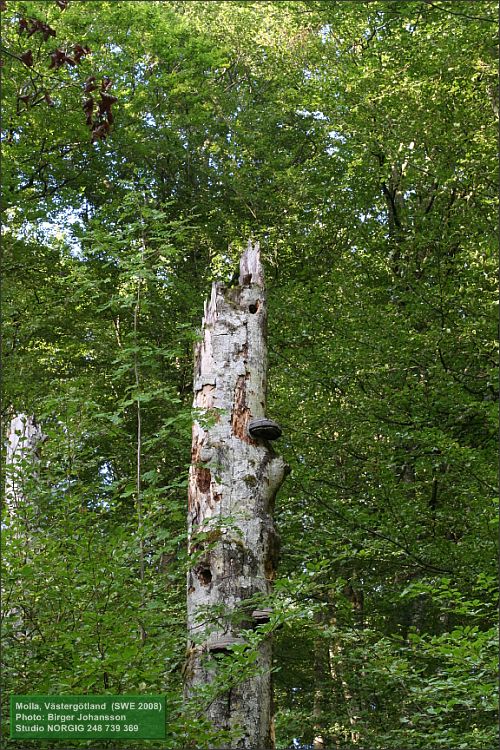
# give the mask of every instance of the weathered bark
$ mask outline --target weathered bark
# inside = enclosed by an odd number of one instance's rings
[[[42,431],[32,415],[16,414],[11,420],[6,443],[5,501],[8,515],[11,519],[19,519],[30,516],[33,509],[33,505],[29,496],[28,486],[37,478],[37,470],[40,459],[39,453],[40,445],[44,438]]]
[[[282,458],[276,455],[268,441],[252,439],[247,432],[250,419],[265,417],[266,404],[266,301],[259,246],[250,244],[241,259],[239,284],[235,287],[214,283],[210,300],[205,306],[202,341],[197,345],[195,353],[194,403],[199,415],[193,426],[192,459],[189,481],[189,547],[193,562],[188,578],[188,609],[189,657],[185,672],[187,696],[214,681],[214,652],[231,654],[231,644],[241,642],[240,632],[242,624],[248,628],[252,624],[251,606],[239,623],[234,617],[236,612],[245,613],[245,601],[257,593],[268,595],[275,574],[279,544],[272,517],[274,500],[287,468]],[[239,728],[242,734],[233,747],[267,750],[273,747],[271,684],[271,643],[268,637],[260,646],[256,673],[210,703],[206,713],[216,730]],[[214,606],[219,616],[215,624],[208,611]],[[220,616],[221,605],[226,611]]]
[[[32,488],[38,477],[38,466],[40,462],[40,444],[46,438],[33,416],[20,413],[11,418],[7,435],[6,446],[4,495],[6,510],[5,527],[12,525],[12,535],[18,541],[17,546],[18,564],[11,570],[6,565],[6,572],[10,575],[15,575],[15,568],[28,564],[32,550],[32,543],[38,520],[38,509],[32,498]],[[3,617],[17,643],[28,639],[28,628],[25,612],[17,604],[6,599],[3,603]],[[5,627],[6,636],[8,631]]]

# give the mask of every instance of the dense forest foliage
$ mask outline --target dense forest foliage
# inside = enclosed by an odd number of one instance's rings
[[[35,452],[7,469],[3,524],[3,707],[11,694],[162,693],[168,697],[167,741],[132,741],[130,747],[210,748],[217,739],[204,717],[204,699],[183,704],[182,673],[185,658],[186,490],[190,451],[193,349],[212,279],[230,280],[249,236],[260,241],[266,268],[269,305],[269,414],[285,431],[278,448],[292,469],[276,501],[275,516],[281,539],[281,560],[272,598],[273,617],[259,637],[274,637],[276,747],[488,750],[496,744],[496,623],[497,225],[497,8],[492,1],[263,2],[4,0],[3,7],[3,459],[11,421],[18,414],[33,416],[42,435]],[[242,679],[252,663],[252,646],[220,661],[219,691]],[[4,711],[4,748],[24,746],[8,739],[8,711]],[[107,748],[113,743],[79,741],[65,746]],[[47,750],[61,744],[39,741]]]

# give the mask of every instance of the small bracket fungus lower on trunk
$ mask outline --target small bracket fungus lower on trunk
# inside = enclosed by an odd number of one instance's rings
[[[252,611],[251,615],[254,622],[256,626],[269,623],[272,615],[272,609],[268,608],[264,608],[266,609],[256,610]]]
[[[266,372],[267,368],[266,325],[267,307],[259,245],[250,243],[241,258],[239,284],[236,288],[214,282],[210,299],[205,305],[202,338],[195,350],[194,401],[197,417],[193,426],[192,459],[189,480],[188,514],[189,548],[194,561],[188,576],[188,628],[190,663],[186,671],[186,697],[213,683],[216,663],[210,655],[221,652],[231,659],[232,646],[245,644],[239,633],[241,626],[234,615],[252,596],[269,594],[276,570],[279,542],[272,516],[274,500],[288,468],[268,443],[281,435],[281,428],[266,416]],[[271,641],[267,638],[260,644],[256,668],[252,675],[210,703],[206,714],[215,729],[239,731],[234,747],[273,750],[271,683]]]
[[[229,653],[232,647],[236,645],[245,645],[245,641],[241,638],[234,637],[230,636],[220,637],[216,639],[207,641],[205,645],[208,651],[212,653]]]

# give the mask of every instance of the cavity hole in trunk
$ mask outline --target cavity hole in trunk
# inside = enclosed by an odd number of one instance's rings
[[[254,304],[250,304],[248,309],[250,313],[254,314],[257,312],[258,308],[258,303]]]
[[[197,572],[198,577],[202,585],[207,585],[211,583],[212,579],[212,574],[210,568],[207,568],[203,567],[205,568],[200,568]]]

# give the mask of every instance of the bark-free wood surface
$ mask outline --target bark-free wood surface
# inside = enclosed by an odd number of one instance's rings
[[[210,655],[240,641],[241,624],[231,622],[230,614],[241,610],[246,599],[259,592],[268,594],[277,566],[278,540],[272,517],[274,499],[285,475],[286,465],[267,442],[253,440],[247,433],[248,420],[266,416],[266,324],[267,308],[259,246],[250,244],[241,259],[239,285],[233,288],[215,282],[209,302],[205,304],[202,338],[195,351],[194,405],[199,415],[193,426],[192,459],[189,481],[189,541],[193,562],[188,581],[188,609],[189,657],[186,671],[188,696],[197,687],[212,682],[214,665]],[[266,749],[273,748],[271,684],[271,642],[268,638],[260,647],[258,665],[262,671],[218,698],[208,707],[208,715],[214,726],[223,729],[239,726],[243,734],[233,747]],[[207,614],[207,608],[222,605],[227,616],[215,623]]]

